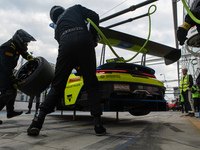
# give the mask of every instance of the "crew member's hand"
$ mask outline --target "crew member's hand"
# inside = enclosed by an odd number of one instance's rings
[[[187,90],[191,90],[191,88],[189,87],[187,87]]]
[[[16,89],[18,89],[18,83],[19,81],[14,75],[13,73],[10,77],[13,84],[13,87]]]
[[[36,62],[32,55],[29,55],[27,56],[28,64],[27,66],[29,70],[33,69],[33,67],[37,64],[37,60]]]
[[[181,27],[178,27],[177,32],[177,38],[179,42],[180,45],[183,45],[185,41],[186,39],[187,41],[187,36],[186,38],[188,31],[187,30]]]
[[[27,58],[28,61],[33,61],[34,59],[32,55],[28,55]]]

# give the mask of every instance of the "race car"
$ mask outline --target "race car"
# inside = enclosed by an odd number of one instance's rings
[[[140,65],[129,63],[124,63],[112,62],[110,63],[106,63],[98,67],[97,68],[96,75],[99,81],[101,101],[102,107],[104,111],[129,111],[133,115],[145,115],[153,111],[163,111],[167,110],[166,102],[164,98],[165,92],[165,88],[162,82],[158,81],[155,76],[155,71],[151,68]],[[64,103],[63,104],[67,110],[71,109],[80,110],[89,110],[87,104],[87,93],[84,87],[83,79],[81,75],[74,73],[70,75],[67,83],[65,91]]]
[[[111,59],[106,63],[97,67],[96,75],[98,79],[100,88],[101,104],[104,111],[129,111],[133,115],[145,115],[153,111],[164,111],[168,109],[167,104],[164,98],[165,92],[165,88],[162,82],[158,81],[155,76],[155,71],[148,67],[131,63],[123,63],[119,61],[113,61]],[[41,57],[37,57],[34,64],[29,65],[29,62],[25,63],[18,71],[15,76],[22,81],[19,84],[19,89],[23,92],[29,95],[33,95],[36,92],[42,92],[49,85],[52,80],[53,76],[53,71],[49,63],[45,59]],[[69,77],[66,86],[64,94],[64,99],[60,100],[57,106],[57,110],[79,110],[88,111],[87,93],[84,87],[83,79],[80,72],[73,72]]]

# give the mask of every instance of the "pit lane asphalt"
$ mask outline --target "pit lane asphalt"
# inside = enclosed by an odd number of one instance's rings
[[[93,129],[92,119],[89,112],[77,112],[76,119],[73,121],[73,112],[65,110],[62,117],[60,111],[57,111],[47,116],[43,127],[39,136],[31,137],[33,136],[28,136],[26,131],[30,124],[34,116],[34,111],[30,114],[23,114],[20,116],[9,119],[7,119],[5,110],[0,112],[0,119],[4,121],[2,125],[0,125],[0,150],[42,150],[46,149],[51,150],[124,150],[171,150],[175,149],[188,150],[199,150],[200,146],[200,121],[199,114],[195,113],[196,117],[187,117],[180,112],[175,111],[161,112],[152,112],[145,116],[133,116],[126,112],[120,112],[118,122],[116,119],[116,112],[104,112],[102,118],[103,121],[108,133],[104,136],[96,136]]]

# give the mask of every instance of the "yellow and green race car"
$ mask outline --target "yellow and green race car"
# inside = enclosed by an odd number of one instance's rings
[[[112,63],[107,63],[97,67],[96,75],[98,79],[100,87],[101,103],[104,111],[129,111],[133,115],[145,115],[153,111],[165,111],[167,108],[166,101],[164,100],[165,88],[162,82],[158,81],[155,76],[155,71],[148,67],[143,66],[130,63],[118,63],[114,62]],[[65,91],[64,104],[66,109],[88,110],[87,101],[87,93],[84,88],[83,78],[75,73],[71,74],[68,80]]]

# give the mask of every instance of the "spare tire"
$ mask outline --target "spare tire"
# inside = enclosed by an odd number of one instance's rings
[[[52,66],[42,57],[37,57],[33,60],[35,61],[27,62],[17,71],[16,76],[19,80],[19,84],[18,86],[19,90],[28,95],[35,95],[42,92],[49,86],[52,81],[54,74],[54,70]]]

